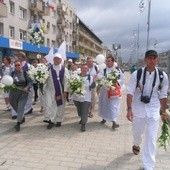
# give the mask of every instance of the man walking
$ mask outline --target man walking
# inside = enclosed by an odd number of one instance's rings
[[[166,115],[165,111],[166,107],[166,102],[168,87],[168,78],[165,72],[160,71],[156,66],[158,59],[158,55],[156,51],[152,50],[148,50],[145,54],[144,60],[146,64],[146,67],[142,68],[139,74],[139,70],[132,73],[131,78],[127,87],[127,120],[132,121],[133,133],[133,145],[132,149],[134,154],[137,155],[140,153],[140,146],[142,139],[141,137],[144,132],[145,134],[145,139],[142,152],[142,161],[144,170],[153,170],[155,165],[156,144],[159,124],[160,114],[160,109],[162,113],[161,117],[164,121],[166,119]]]
[[[104,88],[106,87],[101,87],[100,93],[99,102],[98,112],[100,117],[102,117],[102,119],[101,124],[105,124],[107,120],[108,121],[113,123],[112,128],[114,129],[119,127],[119,124],[116,123],[119,112],[120,104],[120,97],[118,96],[114,98],[109,98],[108,95],[108,89]],[[120,68],[115,67],[114,63],[114,59],[112,55],[110,54],[106,59],[106,69],[99,73],[102,76],[108,77],[106,76],[113,71],[114,71],[118,72],[119,76],[117,83],[120,89],[123,84],[124,78],[124,76]]]

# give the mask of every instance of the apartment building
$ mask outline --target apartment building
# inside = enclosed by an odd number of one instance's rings
[[[104,52],[104,47],[102,45],[103,42],[94,34],[92,30],[81,21],[81,19],[77,19],[78,27],[78,48],[80,56],[80,60],[84,61],[89,56],[94,58],[99,54],[103,54]]]
[[[59,24],[59,19],[61,19],[61,14],[66,20],[66,11],[64,14],[65,9],[68,9],[64,7],[64,2],[61,0],[5,0],[1,0],[0,3],[0,19],[0,56],[1,58],[6,55],[15,55],[20,50],[25,51],[27,55],[30,59],[37,58],[37,54],[46,55],[51,47],[53,46],[57,49],[64,39],[65,41],[67,37],[71,38],[73,30],[69,26],[73,18],[67,16],[67,22],[63,22]],[[29,29],[37,27],[44,30],[43,37],[43,44],[32,44],[28,36]],[[80,56],[72,52],[72,48],[70,47],[71,41],[67,41],[67,58],[77,58]],[[58,36],[62,34],[64,36],[61,38]],[[69,5],[69,10],[71,8]],[[6,13],[4,12],[6,8]],[[72,13],[74,13],[71,9]],[[67,27],[67,33],[66,29]]]

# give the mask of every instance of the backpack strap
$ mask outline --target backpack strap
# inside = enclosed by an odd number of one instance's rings
[[[106,76],[106,67],[104,70],[104,76]]]
[[[163,76],[163,71],[159,69],[158,70],[159,75],[160,83],[158,87],[159,90],[163,89],[162,88]]]
[[[96,65],[95,64],[95,68],[94,66],[96,73],[98,73],[98,69]]]
[[[89,78],[87,78],[89,81],[90,84],[91,77],[89,73],[87,76]]]
[[[142,72],[142,68],[139,68],[137,71],[137,76],[136,89],[139,85],[139,82],[141,78]]]

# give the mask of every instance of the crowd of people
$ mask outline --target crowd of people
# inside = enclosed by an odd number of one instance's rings
[[[41,107],[40,112],[42,112],[44,116],[43,120],[47,125],[48,130],[52,129],[54,126],[59,127],[63,125],[66,102],[76,107],[78,115],[80,119],[79,124],[81,125],[80,129],[83,133],[86,130],[88,119],[94,116],[94,110],[98,100],[98,114],[101,118],[101,124],[105,124],[107,121],[112,123],[112,128],[113,130],[120,127],[117,121],[119,114],[121,95],[121,88],[124,83],[124,72],[115,63],[114,57],[110,54],[105,59],[106,68],[100,70],[92,57],[88,57],[85,63],[74,63],[72,59],[69,59],[64,65],[61,54],[57,53],[53,55],[53,63],[49,64],[47,60],[43,57],[40,61],[33,59],[32,66],[36,67],[39,61],[49,67],[49,76],[46,81],[44,87],[44,93],[42,94],[38,88],[38,82],[30,78],[28,71],[30,67],[30,63],[28,63],[25,53],[21,52],[16,56],[14,63],[11,63],[10,57],[4,57],[3,60],[4,65],[2,68],[2,77],[5,75],[11,75],[17,88],[17,90],[4,93],[4,97],[7,109],[11,111],[12,118],[17,120],[15,127],[16,131],[20,131],[21,124],[25,122],[25,115],[33,112],[32,104],[36,104],[37,100],[40,100]],[[158,56],[157,52],[153,50],[150,50],[145,53],[144,59],[146,66],[141,69],[141,77],[138,76],[138,70],[134,69],[132,72],[130,80],[127,86],[127,119],[132,122],[133,132],[133,142],[132,151],[137,156],[140,152],[140,147],[142,140],[141,134],[145,133],[145,140],[142,152],[142,159],[144,170],[153,170],[155,165],[156,145],[159,123],[159,118],[161,117],[163,121],[167,119],[167,115],[165,111],[166,107],[166,102],[168,87],[168,78],[165,72],[162,73],[163,79],[161,82],[158,68],[156,66],[158,60]],[[74,76],[81,76],[84,86],[84,96],[78,96],[70,93],[69,86],[69,79]],[[98,83],[99,77],[108,77],[108,75],[114,71],[117,73],[116,86],[113,88],[107,88]],[[162,114],[160,115],[160,109]]]

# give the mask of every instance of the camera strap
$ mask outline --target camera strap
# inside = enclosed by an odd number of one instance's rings
[[[142,96],[143,94],[143,92],[146,79],[146,66],[144,69],[143,79],[142,83],[143,87],[141,93]],[[152,85],[152,89],[150,94],[150,98],[151,98],[153,91],[154,85],[155,87],[156,79],[156,68],[154,72],[154,77]]]

